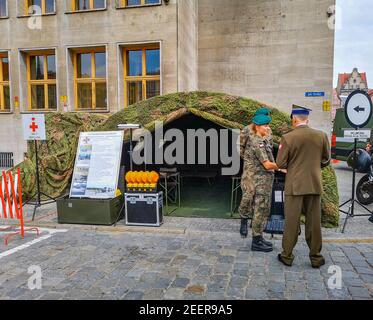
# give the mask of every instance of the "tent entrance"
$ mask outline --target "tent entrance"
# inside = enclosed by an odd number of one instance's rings
[[[225,148],[228,155],[232,158],[233,148],[232,130],[227,129],[211,121],[190,113],[188,113],[164,126],[164,134],[170,129],[177,129],[182,132],[184,139],[183,143],[184,149],[184,162],[168,165],[167,161],[161,165],[152,163],[143,164],[134,166],[134,170],[154,170],[159,172],[165,169],[173,169],[180,173],[181,179],[181,206],[179,207],[169,202],[168,212],[172,212],[171,216],[188,217],[221,218],[231,218],[232,176],[222,175],[222,168],[231,166],[223,162],[221,158],[221,148]],[[206,132],[211,129],[219,134],[217,143],[219,150],[211,150],[215,146],[208,137],[205,144],[201,144],[197,138],[194,148],[187,138],[189,130],[199,130],[201,129]],[[152,133],[152,159],[155,159],[156,148],[160,145],[156,140],[155,133]],[[201,152],[206,153],[206,161],[201,163],[199,157]],[[163,146],[164,155],[168,146],[176,140],[166,142]],[[194,163],[190,163],[187,158],[194,152],[195,158]],[[228,139],[221,137],[221,130],[224,130],[228,135]],[[218,153],[218,161],[213,160],[214,151]],[[233,217],[239,217],[236,213]],[[205,146],[201,150],[201,145]],[[221,143],[223,140],[223,147]]]
[[[197,177],[182,177],[181,196],[181,206],[180,208],[173,205],[169,206],[169,211],[173,211],[171,215],[181,217],[225,218],[231,218],[231,178],[221,176],[209,181],[205,178]],[[239,217],[236,213],[233,217]]]

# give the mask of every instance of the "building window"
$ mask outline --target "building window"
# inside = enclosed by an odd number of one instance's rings
[[[120,6],[123,7],[134,7],[139,6],[154,5],[161,4],[161,0],[120,0]]]
[[[75,11],[91,10],[98,9],[102,9],[106,8],[106,0],[73,0],[72,3],[73,6],[72,10]]]
[[[57,110],[57,98],[56,75],[56,61],[54,52],[50,52],[44,53],[27,54],[27,66],[28,88],[28,110]]]
[[[6,17],[8,16],[7,9],[7,0],[0,0],[0,18]]]
[[[75,108],[79,110],[94,109],[92,110],[101,109],[107,109],[107,96],[106,73],[106,52],[104,48],[103,49],[93,48],[94,49],[79,50],[73,54],[74,64],[74,86]]]
[[[10,94],[9,75],[9,62],[8,55],[7,53],[3,54],[0,53],[0,112],[9,112],[10,110]]]
[[[25,15],[31,15],[42,14],[42,15],[46,14],[50,14],[55,12],[55,0],[25,0]],[[36,10],[35,10],[35,7],[41,8]]]
[[[160,51],[159,46],[152,46],[144,48],[124,48],[123,51],[124,79],[125,105],[128,106],[140,101],[148,99],[152,97],[160,95]]]

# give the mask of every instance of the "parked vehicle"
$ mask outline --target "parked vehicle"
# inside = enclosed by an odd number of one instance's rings
[[[339,108],[341,109],[337,109],[335,118],[333,126],[333,130],[331,144],[331,152],[332,158],[337,160],[346,161],[349,156],[353,151],[354,147],[354,138],[344,138],[344,130],[348,129],[352,130],[351,126],[348,123],[345,117],[344,108]],[[368,139],[359,139],[358,142],[357,148],[365,149],[366,144],[368,143]],[[373,134],[373,116],[372,118],[365,128],[369,128],[372,129],[372,136]]]

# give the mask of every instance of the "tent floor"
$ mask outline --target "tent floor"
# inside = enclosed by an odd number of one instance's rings
[[[228,219],[235,218],[240,218],[237,212],[231,218],[231,181],[230,177],[218,177],[214,179],[210,179],[211,186],[206,178],[195,177],[193,178],[183,178],[181,188],[181,208],[178,207],[173,204],[169,204],[168,211],[172,213],[168,216],[183,217],[216,218],[224,218]]]

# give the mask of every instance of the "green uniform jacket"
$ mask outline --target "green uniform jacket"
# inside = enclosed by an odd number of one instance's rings
[[[330,164],[330,146],[328,138],[324,132],[310,128],[305,125],[296,128],[282,137],[276,161],[278,167],[288,170],[285,183],[285,194],[294,196],[301,195],[321,195],[323,190],[321,168]]]
[[[274,158],[272,152],[271,137],[263,138],[251,133],[249,127],[245,127],[241,132],[240,141],[240,152],[244,162],[244,167],[241,181],[241,185],[244,191],[255,194],[270,195],[272,189],[274,174],[272,171],[267,171],[263,165],[263,162],[267,161],[274,162]]]

